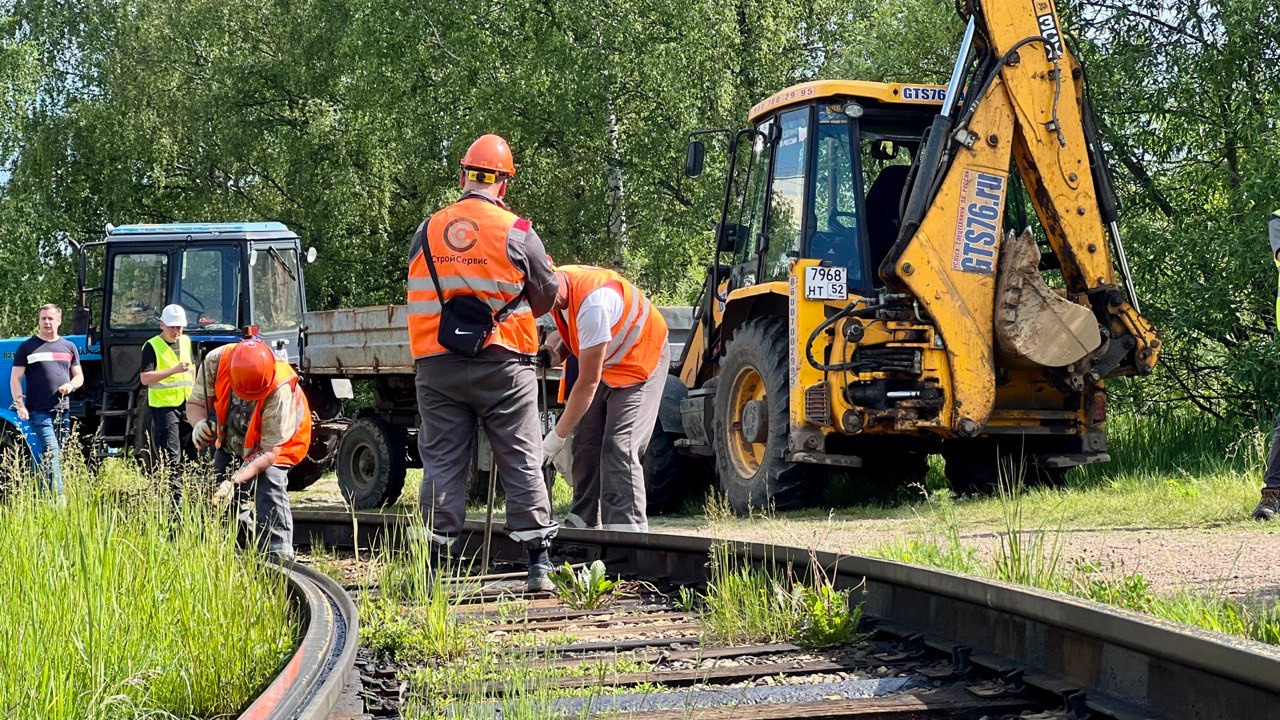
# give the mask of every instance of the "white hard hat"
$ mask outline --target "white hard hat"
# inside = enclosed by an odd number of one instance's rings
[[[180,305],[176,304],[172,304],[165,307],[162,311],[160,321],[167,326],[180,326],[185,327],[187,324],[187,318],[185,309]]]

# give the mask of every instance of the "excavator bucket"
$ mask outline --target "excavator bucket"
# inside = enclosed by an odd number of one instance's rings
[[[995,336],[999,352],[1011,362],[1021,366],[1063,367],[1079,361],[1099,347],[1102,341],[1097,320],[1090,308],[1072,302],[1048,287],[1039,271],[1040,252],[1030,231],[1026,229],[1019,237],[1009,232],[1004,241],[1000,256],[996,287]]]

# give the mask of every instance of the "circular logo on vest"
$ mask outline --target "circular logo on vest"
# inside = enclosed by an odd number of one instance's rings
[[[444,240],[447,246],[456,252],[463,253],[469,251],[478,241],[478,226],[473,220],[464,217],[452,220],[444,229]]]

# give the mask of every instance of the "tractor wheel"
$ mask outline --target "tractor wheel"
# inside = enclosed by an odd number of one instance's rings
[[[955,495],[989,495],[995,492],[1000,477],[1002,456],[996,443],[989,438],[964,438],[944,441],[942,453],[945,463],[945,474]]]
[[[339,487],[346,502],[357,510],[378,508],[395,502],[403,489],[406,473],[406,453],[404,435],[376,417],[363,417],[351,424],[341,436],[336,463]]]
[[[707,486],[711,472],[704,459],[680,454],[676,449],[675,441],[679,436],[664,431],[659,421],[656,425],[642,461],[646,483],[647,513],[652,516],[681,511],[688,499],[703,492]]]
[[[784,459],[789,437],[789,400],[787,332],[782,320],[775,318],[756,318],[740,327],[727,347],[715,396],[714,446],[719,483],[735,513],[744,517],[754,509],[792,509],[809,505],[823,485],[803,476],[796,464]]]

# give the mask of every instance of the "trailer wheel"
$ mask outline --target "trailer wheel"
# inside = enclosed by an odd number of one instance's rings
[[[747,322],[737,331],[727,348],[715,397],[714,445],[719,483],[736,515],[745,516],[753,509],[790,509],[807,506],[822,488],[823,483],[806,477],[795,464],[784,459],[789,433],[789,402],[787,333],[782,321],[776,318],[758,318]]]
[[[405,439],[403,435],[377,417],[363,417],[352,423],[342,435],[336,460],[338,483],[345,501],[357,510],[372,509],[390,504],[397,500],[404,486],[406,471]]]
[[[307,455],[288,471],[288,491],[300,491],[306,489],[320,479],[332,466],[335,447],[339,441],[341,435],[327,431],[322,434],[313,429],[312,443]],[[319,455],[321,459],[316,461],[314,455]]]
[[[298,491],[306,489],[317,481],[324,475],[325,467],[308,457],[304,458],[288,470],[288,491]]]

